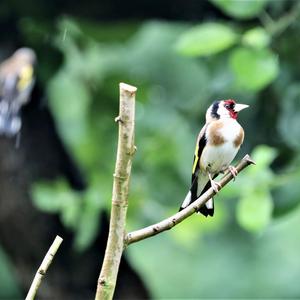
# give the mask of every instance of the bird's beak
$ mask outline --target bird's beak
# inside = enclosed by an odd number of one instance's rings
[[[249,105],[243,104],[236,104],[234,108],[234,111],[237,112],[238,112],[244,109],[249,107]]]

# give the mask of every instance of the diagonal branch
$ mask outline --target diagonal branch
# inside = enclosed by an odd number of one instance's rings
[[[194,202],[190,205],[181,211],[170,217],[150,226],[128,233],[125,239],[125,245],[129,245],[142,240],[153,236],[172,228],[187,218],[194,213],[206,202],[212,197],[216,194],[212,187],[210,188]],[[255,164],[248,154],[237,164],[236,168],[239,173],[245,168],[251,164]],[[233,179],[232,173],[228,173],[221,179],[219,183],[221,189],[229,182]]]
[[[61,244],[63,240],[60,236],[56,236],[56,237],[45,256],[33,280],[25,300],[33,300],[35,297],[42,280],[46,273],[53,259]]]

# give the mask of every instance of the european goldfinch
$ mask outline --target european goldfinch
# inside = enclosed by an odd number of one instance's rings
[[[34,65],[36,61],[36,56],[33,50],[28,48],[20,48],[9,58],[4,61],[0,66],[0,134],[2,134],[10,137],[16,135],[19,131],[21,127],[20,108],[29,101],[31,92],[34,85]]]
[[[192,170],[192,182],[191,187],[180,208],[180,210],[185,208],[211,187],[217,192],[219,187],[214,179],[219,173],[223,173],[227,170],[236,176],[238,172],[230,164],[236,155],[244,139],[244,130],[237,121],[238,112],[248,107],[248,105],[242,104],[237,104],[233,99],[216,101],[208,108],[206,115],[206,123],[200,132],[197,139]],[[206,216],[213,216],[214,212],[214,208],[213,199],[210,199],[197,211]]]

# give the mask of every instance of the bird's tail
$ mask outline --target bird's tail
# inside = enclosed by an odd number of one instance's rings
[[[183,210],[185,208],[193,202],[199,197],[207,191],[211,186],[210,181],[209,181],[205,184],[204,188],[199,186],[198,178],[196,177],[192,184],[191,188],[190,189],[180,207],[179,211]],[[207,217],[208,216],[213,216],[214,214],[214,203],[213,198],[210,198],[198,211],[198,213],[200,213]],[[200,195],[197,196],[197,190],[201,191]]]
[[[194,201],[196,200],[195,197],[196,192],[197,194],[198,178],[196,175],[192,182],[192,184],[188,192],[179,209],[179,211],[183,210],[185,208],[189,205]]]
[[[201,214],[200,213],[204,215],[205,217],[210,216],[212,217],[214,214],[214,201],[212,197],[211,199],[210,199],[201,207],[200,208],[197,212],[197,213]]]
[[[213,198],[211,198],[201,207],[200,208],[197,213],[200,213],[207,217],[207,216],[211,216],[211,218],[214,214],[214,202]],[[206,192],[211,186],[211,185],[210,181],[208,181],[201,193],[200,196]]]
[[[189,191],[187,194],[180,207],[179,210],[180,211],[187,207],[192,201],[192,194],[190,190]]]

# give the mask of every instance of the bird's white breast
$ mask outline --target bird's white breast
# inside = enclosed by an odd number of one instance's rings
[[[207,144],[204,148],[201,156],[201,160],[200,164],[203,170],[208,170],[212,173],[218,173],[228,167],[238,152],[239,148],[235,146],[235,141],[240,132],[241,128],[240,124],[236,120],[230,119],[224,122],[224,126],[218,129],[218,132],[224,141],[224,143],[217,145],[213,145],[210,141],[209,136],[207,136]],[[209,130],[206,131],[209,132]]]
[[[229,120],[224,121],[224,125],[223,127],[219,129],[219,131],[223,137],[225,141],[234,142],[237,136],[239,135],[241,128],[240,124],[235,120],[233,119],[227,119]]]

